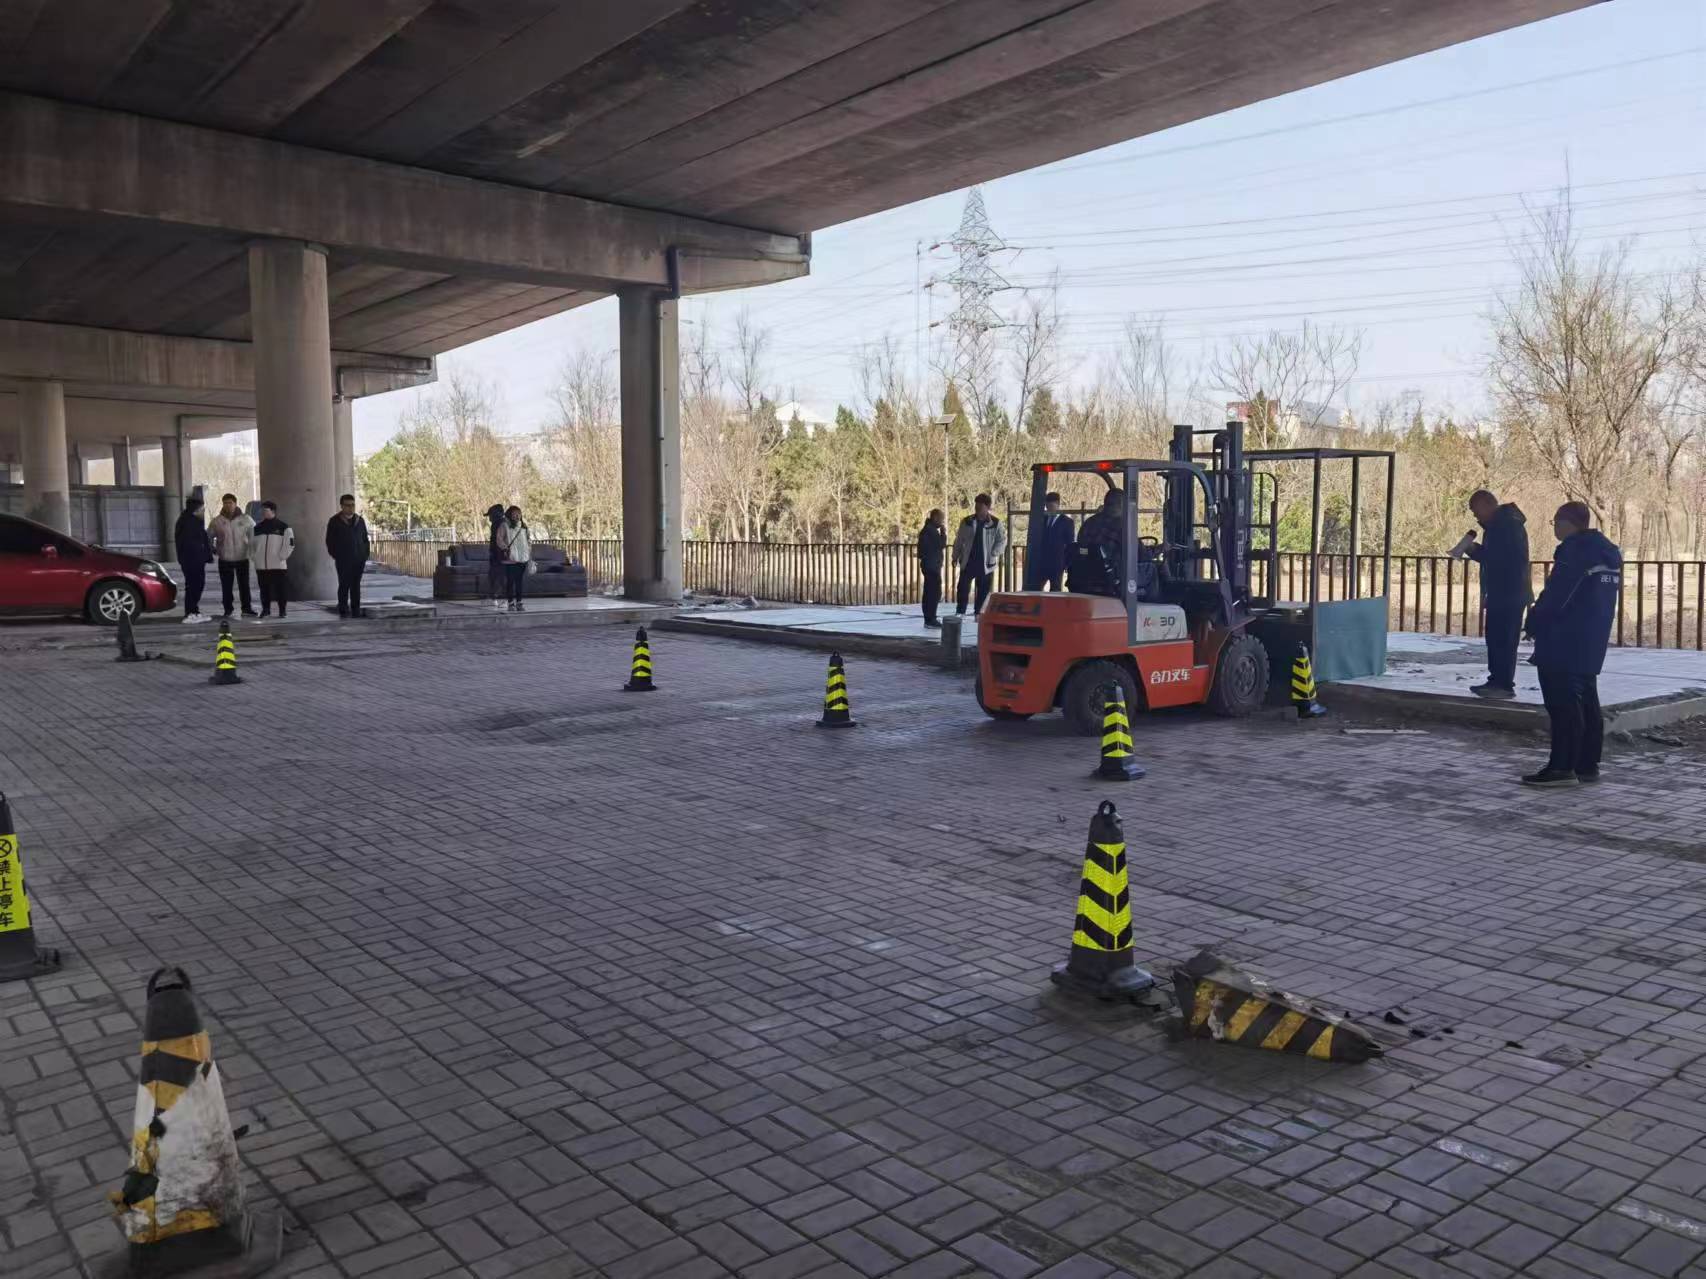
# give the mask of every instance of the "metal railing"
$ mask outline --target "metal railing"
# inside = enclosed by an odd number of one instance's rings
[[[912,542],[813,544],[689,541],[683,544],[685,587],[698,595],[749,596],[772,602],[878,606],[913,604],[920,598],[923,581]],[[1706,560],[1635,560],[1626,562],[1612,642],[1623,646],[1706,650]],[[1480,636],[1483,632],[1478,564],[1441,556],[1393,555],[1388,600],[1390,628],[1446,635]],[[1316,558],[1320,600],[1332,601],[1380,595],[1383,556],[1323,553]],[[1255,593],[1289,602],[1309,599],[1310,556],[1305,552],[1281,552],[1273,559],[1273,591],[1269,591],[1269,560],[1259,553],[1252,562]],[[557,547],[586,566],[594,589],[621,584],[622,544],[614,539],[553,539],[542,544]],[[413,576],[430,577],[445,544],[381,539],[374,542],[373,557]],[[1024,576],[1025,547],[1011,547],[996,571],[997,590],[1017,590]],[[1530,568],[1533,590],[1539,592],[1550,563],[1534,560]],[[950,597],[954,586],[950,567],[943,584]]]

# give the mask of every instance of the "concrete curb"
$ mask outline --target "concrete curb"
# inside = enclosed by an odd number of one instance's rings
[[[685,616],[678,614],[660,621],[651,629],[708,635],[824,652],[840,652],[912,661],[939,668],[945,668],[937,643],[923,644],[917,639],[824,632],[804,627],[758,627],[701,616]],[[975,648],[963,648],[960,669],[971,669],[975,661]]]
[[[1472,697],[1448,697],[1405,690],[1376,688],[1351,683],[1328,686],[1331,701],[1368,711],[1390,713],[1409,718],[1479,725],[1519,732],[1547,729],[1548,717],[1542,704],[1488,701]],[[1634,733],[1706,714],[1706,689],[1689,689],[1604,708],[1606,728]]]

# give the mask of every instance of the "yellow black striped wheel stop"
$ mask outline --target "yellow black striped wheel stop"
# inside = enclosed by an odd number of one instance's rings
[[[1172,974],[1183,1026],[1188,1035],[1335,1062],[1358,1063],[1383,1055],[1383,1048],[1363,1028],[1300,997],[1279,990],[1261,978],[1231,965],[1206,949]]]

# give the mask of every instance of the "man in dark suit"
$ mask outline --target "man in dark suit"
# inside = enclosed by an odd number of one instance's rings
[[[1045,512],[1042,545],[1043,564],[1039,577],[1045,589],[1063,590],[1063,579],[1075,544],[1076,532],[1072,519],[1059,511],[1060,495],[1052,492],[1046,495],[1044,505]]]
[[[942,591],[942,570],[947,541],[945,526],[945,511],[933,508],[918,535],[917,546],[920,567],[924,581],[922,605],[924,624],[927,628],[940,628],[941,624],[937,617]]]

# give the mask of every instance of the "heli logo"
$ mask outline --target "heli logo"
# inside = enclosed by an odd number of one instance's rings
[[[1018,600],[1001,600],[997,599],[988,605],[989,611],[1010,616],[1036,616],[1042,613],[1041,601],[1029,602]]]
[[[1153,685],[1158,685],[1187,682],[1191,676],[1190,668],[1171,670],[1156,670],[1149,675],[1149,682]]]

